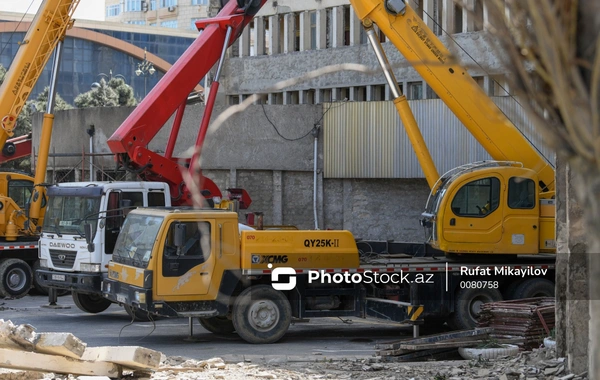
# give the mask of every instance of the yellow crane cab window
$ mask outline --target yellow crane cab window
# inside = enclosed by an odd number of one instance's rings
[[[456,193],[451,204],[452,211],[456,216],[469,217],[484,217],[495,211],[499,207],[500,182],[498,178],[492,177],[472,181],[462,186]]]
[[[509,179],[508,194],[508,207],[514,209],[531,209],[535,207],[535,183],[532,179],[517,177],[513,177]]]

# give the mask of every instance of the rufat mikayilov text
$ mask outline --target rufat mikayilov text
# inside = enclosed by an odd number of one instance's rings
[[[528,267],[522,268],[518,268],[507,266],[493,266],[479,267],[481,266],[473,267],[461,266],[460,271],[461,275],[478,276],[490,276],[494,275],[507,276],[517,276],[521,277],[534,276],[543,276],[547,274],[548,269],[540,268]]]

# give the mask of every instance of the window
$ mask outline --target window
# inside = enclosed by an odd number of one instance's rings
[[[500,182],[496,177],[491,177],[470,182],[459,189],[452,201],[451,207],[454,214],[458,216],[477,217],[483,217],[490,214],[497,209],[499,205]]]
[[[118,16],[121,12],[121,6],[118,4],[114,4],[116,5],[110,5],[106,7],[106,17],[111,17]]]
[[[180,222],[174,221],[170,226],[165,240],[163,256],[163,277],[172,277],[181,276],[192,268],[207,261],[211,253],[211,225],[207,222]],[[175,238],[177,234],[183,238],[180,246],[175,246]],[[172,263],[178,265],[169,265]]]
[[[197,29],[195,22],[202,19],[203,18],[192,18],[190,21],[190,29],[193,30],[198,31],[198,27]]]
[[[169,21],[165,21],[161,22],[160,26],[162,27],[171,28],[177,28],[178,26],[178,24],[176,20],[173,20]]]
[[[208,0],[192,0],[192,5],[208,5]]]
[[[156,10],[157,8],[156,4],[156,0],[150,0],[149,10]]]
[[[423,99],[423,86],[422,82],[409,82],[408,85],[408,91],[407,98],[410,100],[414,100]]]
[[[152,192],[148,193],[148,206],[150,207],[165,206],[165,196],[164,192],[160,191],[161,192]]]
[[[139,0],[126,0],[125,3],[125,12],[140,11],[141,11],[141,6],[142,2]]]
[[[160,4],[159,2],[161,8],[175,6],[177,6],[177,0],[160,0]]]
[[[12,199],[21,209],[24,209],[26,204],[30,202],[33,185],[33,181],[19,180],[9,181],[8,188],[8,197]]]
[[[128,24],[139,25],[144,25],[147,23],[143,20],[130,20],[125,22]]]
[[[525,178],[513,177],[509,179],[508,196],[508,206],[513,209],[531,209],[535,207],[535,184],[533,180]]]

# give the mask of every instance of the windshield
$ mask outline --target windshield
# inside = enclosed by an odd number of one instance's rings
[[[155,243],[163,218],[149,215],[129,214],[126,219],[117,240],[113,254],[113,261],[121,263],[131,265],[141,268],[146,268],[151,256],[152,249]]]
[[[55,233],[59,236],[63,234],[76,234],[84,236],[84,224],[87,223],[91,224],[93,233],[95,233],[99,216],[98,214],[100,206],[100,197],[62,196],[56,195],[49,198],[47,210],[42,229],[42,232],[49,233]]]

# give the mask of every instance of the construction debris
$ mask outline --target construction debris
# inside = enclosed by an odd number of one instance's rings
[[[528,350],[534,348],[539,347],[545,337],[549,337],[555,324],[555,299],[548,297],[533,298],[507,301],[492,302],[482,305],[479,319],[478,326],[483,327],[490,327],[494,329],[493,337],[499,339],[511,339],[522,349]]]
[[[120,377],[124,369],[131,371],[139,370],[148,371],[158,368],[161,356],[160,352],[141,347],[95,347],[91,348],[70,333],[36,333],[34,328],[29,325],[15,325],[10,321],[0,320],[0,368],[15,369],[30,371],[77,375],[98,376],[113,378]],[[22,373],[9,372],[0,373],[0,380],[5,378],[9,379],[16,378],[21,379]]]

